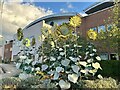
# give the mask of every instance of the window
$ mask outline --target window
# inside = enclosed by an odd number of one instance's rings
[[[112,28],[112,25],[110,24],[108,26],[107,24],[107,29],[109,32]]]
[[[89,28],[95,31],[97,31],[97,27],[92,27],[94,28]]]
[[[119,58],[118,54],[114,53],[111,53],[110,55],[110,59],[113,60],[119,60]]]
[[[101,59],[104,60],[109,60],[108,56],[109,57],[110,56],[106,53],[101,53],[103,54],[100,54]]]
[[[102,25],[98,27],[98,33],[102,32],[101,31],[101,30],[105,32],[106,31],[105,26],[106,25]]]
[[[49,25],[54,26],[54,22],[53,21],[49,23],[51,24]]]

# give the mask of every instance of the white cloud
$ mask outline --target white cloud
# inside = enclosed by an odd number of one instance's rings
[[[4,38],[9,40],[13,38],[13,36],[17,31],[17,30],[19,27],[24,28],[26,25],[35,20],[38,18],[54,13],[52,11],[48,9],[47,11],[46,9],[39,7],[37,7],[33,5],[27,4],[29,3],[24,4],[20,4],[20,2],[8,2],[10,3],[5,3],[3,9],[3,15],[2,13],[3,18],[1,19],[2,21],[0,22],[0,26],[2,23],[3,29],[2,28],[2,33],[4,37]],[[0,11],[1,13],[1,9],[0,7]],[[0,6],[1,8],[1,3]],[[19,0],[15,0],[17,1]]]
[[[67,7],[70,8],[74,8],[72,4],[68,2],[67,3]]]
[[[69,12],[63,8],[61,8],[60,11],[62,13],[64,13]]]

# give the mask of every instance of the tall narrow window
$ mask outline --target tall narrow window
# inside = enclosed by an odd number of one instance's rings
[[[53,21],[49,23],[51,24],[49,25],[54,26],[54,22]]]
[[[105,25],[100,25],[102,26],[98,26],[98,33],[101,33],[99,32],[103,31],[105,32],[106,30]]]
[[[95,31],[97,31],[97,27],[92,27],[94,28],[89,28]]]
[[[112,30],[112,24],[108,24],[107,27],[108,32],[109,31]]]
[[[101,53],[100,56],[102,60],[109,60],[109,57],[107,53]]]
[[[110,59],[113,60],[119,60],[119,57],[117,53],[111,53],[110,55]]]

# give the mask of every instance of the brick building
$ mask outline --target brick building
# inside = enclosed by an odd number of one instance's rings
[[[83,37],[86,37],[86,32],[90,29],[92,29],[99,33],[101,30],[106,31],[106,30],[110,30],[112,21],[110,21],[109,17],[111,17],[112,13],[111,11],[113,7],[114,3],[112,2],[105,1],[97,3],[96,3],[93,5],[89,7],[85,10],[83,11],[88,15],[83,17],[81,15],[82,21],[81,26],[79,26],[77,30],[81,33]],[[44,20],[46,24],[51,25],[51,22],[53,27],[53,24],[58,23],[56,24],[60,24],[64,22],[68,22],[70,18],[71,17],[79,13],[61,13],[63,14],[48,15],[50,16],[43,17],[36,20],[25,27],[24,30],[27,34],[25,35],[30,34],[27,36],[26,37],[30,36],[28,37],[34,36],[32,32],[33,32],[33,29],[37,31],[40,27],[40,23]],[[105,60],[109,60],[113,59],[115,60],[119,60],[117,53],[114,52],[114,49],[110,48],[112,49],[107,48],[102,50],[101,49],[100,54],[101,58]],[[14,57],[11,57],[13,52],[12,47],[14,46],[16,45],[12,45],[11,41],[10,43],[5,45],[4,54],[4,58],[7,59],[5,60],[10,59]],[[14,48],[13,48],[15,52],[15,54],[18,50]],[[30,29],[32,34],[26,32],[29,31],[30,33]],[[36,35],[38,34],[35,34],[35,37],[37,37]],[[102,44],[103,43],[99,44],[102,45]]]
[[[106,32],[107,31],[111,30],[112,25],[112,21],[113,13],[114,2],[102,1],[104,2],[97,3],[91,6],[85,10],[84,10],[87,15],[88,13],[88,16],[82,18],[82,23],[80,27],[79,28],[80,32],[82,32],[82,36],[85,37],[86,37],[86,33],[89,29],[93,29],[94,30],[98,33],[102,30]],[[119,60],[118,54],[116,52],[115,54],[115,49],[118,49],[118,47],[114,48],[110,48],[108,47],[102,48],[103,42],[99,43],[100,42],[95,42],[95,44],[99,47],[101,47],[100,51],[99,49],[99,54],[100,54],[102,59],[107,60]]]
[[[107,8],[107,9],[94,13],[84,17],[82,17],[82,23],[80,27],[79,28],[80,32],[82,32],[82,34],[85,38],[86,36],[86,31],[89,31],[87,30],[92,29],[99,33],[100,32],[100,28],[104,29],[105,31],[107,27],[110,23],[111,22],[107,23],[104,21],[108,21],[108,20],[111,15],[111,8]]]
[[[113,10],[114,2],[103,1],[103,2],[96,3],[85,10],[84,10],[87,15],[88,13],[88,16],[82,17],[82,23],[78,30],[81,34],[82,32],[82,36],[86,38],[86,35],[88,34],[86,34],[89,29],[92,29],[98,33],[102,30],[104,31],[108,31],[111,30],[112,25],[112,21],[111,17],[114,17],[112,16],[113,14]],[[119,60],[118,54],[116,53],[115,52],[115,48],[107,48],[109,47],[102,48],[102,46],[103,43],[95,42],[96,45],[100,47],[101,47],[99,50],[99,54],[100,54],[102,59],[107,60]]]
[[[4,62],[11,62],[12,56],[12,49],[13,41],[12,40],[8,42],[6,42],[6,44],[4,46]]]

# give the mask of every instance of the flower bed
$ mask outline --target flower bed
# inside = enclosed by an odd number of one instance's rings
[[[43,44],[36,50],[35,46],[36,42],[35,43],[35,38],[31,41],[27,38],[22,38],[24,37],[21,31],[19,29],[19,34],[20,32],[18,39],[20,43],[24,43],[22,44],[24,45],[20,44],[20,46],[21,50],[19,54],[18,53],[19,59],[16,65],[17,67],[18,68],[23,70],[23,73],[22,73],[18,76],[23,79],[36,75],[40,76],[41,80],[43,80],[43,83],[47,83],[48,86],[51,82],[52,83],[56,86],[60,87],[61,88],[68,89],[74,86],[79,86],[79,80],[85,79],[89,79],[89,77],[94,76],[98,69],[102,69],[98,61],[101,61],[101,59],[97,54],[97,50],[93,44],[87,41],[82,40],[82,38],[81,37],[77,35],[76,27],[80,25],[81,21],[80,17],[77,15],[71,18],[69,23],[62,23],[64,24],[57,26],[56,24],[54,27],[50,28],[44,27],[41,29],[42,35],[40,35],[40,42]],[[95,31],[91,30],[89,31],[88,32],[88,36],[89,36],[91,40],[95,40],[97,35]],[[102,78],[101,74],[97,76],[100,78]],[[93,39],[92,37],[93,35]]]
[[[20,89],[21,90],[21,89],[28,90],[33,89],[31,90],[36,89],[48,89],[46,90],[53,89],[61,89],[58,87],[53,83],[47,84],[48,83],[43,83],[41,79],[40,81],[40,77],[36,76],[33,77],[29,78],[28,78],[24,80],[22,80],[18,78],[13,77],[9,78],[7,78],[0,80],[0,84],[1,82],[0,87],[1,88],[3,89],[1,90],[5,90],[7,89],[14,90],[12,89],[16,90]],[[82,89],[80,90],[84,89],[82,90],[87,89],[106,89],[104,88],[109,89],[120,89],[120,84],[118,85],[116,81],[114,79],[110,78],[102,78],[104,79],[89,80],[84,80],[78,81],[79,85],[77,87],[73,86],[72,85],[71,89]]]

